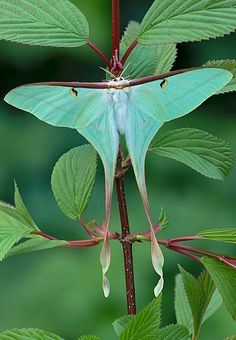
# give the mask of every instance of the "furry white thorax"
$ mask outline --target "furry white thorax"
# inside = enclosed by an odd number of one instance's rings
[[[118,89],[122,89],[124,86],[124,88],[129,87],[129,83],[130,83],[127,79],[117,78],[117,80],[112,80],[108,82],[108,88],[115,89],[113,90]]]
[[[117,127],[118,132],[121,134],[125,134],[127,120],[128,110],[128,101],[129,93],[130,89],[127,86],[129,82],[126,80],[121,80],[119,81],[111,81],[110,80],[109,85],[111,85],[111,88],[109,88],[109,92],[112,98],[113,109],[114,111]],[[127,87],[121,88],[124,86],[126,86]]]

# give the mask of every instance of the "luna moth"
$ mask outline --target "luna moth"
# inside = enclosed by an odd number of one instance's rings
[[[232,74],[225,70],[214,68],[201,68],[177,74],[170,72],[168,76],[155,76],[131,80],[113,77],[113,80],[99,83],[81,83],[77,82],[67,83],[41,83],[31,84],[16,88],[8,93],[5,98],[6,102],[18,108],[31,113],[41,120],[55,126],[74,128],[94,146],[103,162],[105,175],[106,207],[106,218],[104,224],[105,233],[104,242],[100,258],[103,271],[103,287],[105,296],[109,296],[109,282],[106,276],[110,262],[110,249],[108,235],[111,207],[113,185],[120,135],[124,135],[138,186],[140,192],[151,231],[151,252],[153,266],[160,278],[154,290],[156,297],[163,288],[163,267],[164,261],[163,256],[155,236],[148,200],[145,178],[145,158],[150,143],[156,133],[164,123],[185,115],[192,111],[227,84],[232,79]]]

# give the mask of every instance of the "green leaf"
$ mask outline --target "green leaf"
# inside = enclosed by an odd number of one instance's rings
[[[182,277],[180,273],[176,275],[175,288],[175,311],[177,323],[185,326],[190,332],[192,335],[193,327],[193,321],[190,308],[185,290]]]
[[[120,336],[120,335],[128,325],[133,318],[133,316],[129,315],[125,315],[115,320],[112,324],[116,334],[119,336]]]
[[[128,66],[126,71],[124,73],[124,77],[130,76],[134,78],[144,77],[150,75],[164,73],[169,71],[172,67],[176,58],[177,51],[176,44],[162,44],[151,48],[149,47],[147,48],[140,45],[137,45],[128,58],[124,66]],[[121,54],[122,57],[131,44],[138,36],[140,26],[139,22],[131,21],[127,27],[121,41]]]
[[[170,223],[169,218],[164,208],[162,206],[161,211],[158,219],[158,223],[160,223],[160,229],[163,230],[167,228],[168,228]]]
[[[215,290],[214,284],[210,276],[206,271],[202,272],[200,276],[196,279],[189,273],[180,267],[180,271],[182,276],[183,281],[185,290],[190,308],[193,320],[193,337],[196,338],[198,337],[201,327],[204,315],[209,304],[213,294]]]
[[[15,191],[14,196],[15,206],[19,214],[20,217],[21,215],[21,220],[23,224],[24,224],[30,228],[32,228],[35,230],[39,230],[37,227],[37,226],[32,218],[23,201],[16,183],[15,181]]]
[[[61,157],[55,165],[52,175],[52,187],[54,195],[59,206],[64,213],[64,214],[73,219],[79,219],[87,207],[92,193],[96,174],[97,158],[96,153],[93,147],[89,145],[85,145],[71,149]]]
[[[87,335],[80,337],[79,336],[78,340],[101,340],[99,337],[91,335],[89,335],[85,336]]]
[[[190,308],[184,286],[181,274],[176,275],[175,296],[175,311],[176,315],[177,323],[183,325],[189,330],[190,334],[192,334],[193,330],[193,321]],[[202,324],[211,316],[217,311],[222,304],[222,298],[217,289],[216,289],[212,296],[212,297],[204,315],[202,319]]]
[[[27,227],[9,214],[5,212],[0,210],[0,261],[2,260],[13,246],[16,243],[22,238],[31,233],[35,229]]]
[[[36,251],[48,249],[58,247],[63,245],[67,243],[66,241],[62,240],[49,240],[37,235],[31,235],[33,236],[29,239],[15,246],[8,252],[7,256],[19,255],[20,254]]]
[[[236,244],[236,228],[217,228],[215,229],[209,229],[199,232],[197,235],[203,238],[208,239],[214,240],[222,242],[232,243]]]
[[[133,41],[137,39],[140,29],[140,23],[135,21],[130,21],[127,26],[121,40],[121,50],[124,52],[121,54],[124,54],[125,50],[126,49],[130,46]]]
[[[24,340],[28,339],[41,340],[62,340],[64,339],[52,333],[45,331],[37,329],[27,328],[29,329],[23,328],[21,329],[16,329],[8,330],[0,334],[0,340]]]
[[[225,338],[224,340],[236,340],[236,335],[233,335],[233,336]]]
[[[12,217],[18,221],[22,224],[24,224],[24,226],[28,228],[32,231],[39,231],[39,230],[35,224],[34,227],[30,224],[28,223],[30,222],[25,219],[25,216],[23,216],[21,211],[19,211],[16,207],[0,203],[0,212],[3,212]]]
[[[87,21],[81,11],[68,0],[52,0],[48,1],[28,0],[21,1],[15,0],[0,0],[0,39],[8,40],[14,42],[33,45],[60,47],[77,47],[86,44],[89,34],[89,29]]]
[[[176,45],[177,44],[171,43],[167,44],[161,44],[157,46],[157,57],[156,68],[154,72],[154,74],[162,74],[167,72],[171,70],[173,66],[176,59],[177,54],[177,50]]]
[[[233,319],[236,321],[236,270],[226,265],[215,259],[208,257],[203,257],[201,260],[203,264],[213,280],[221,295],[225,304]]]
[[[182,340],[189,336],[189,332],[187,328],[182,325],[176,324],[172,324],[174,325],[169,325],[159,330],[157,339],[160,340]]]
[[[153,141],[149,150],[152,151],[158,155],[170,158],[178,161],[190,167],[203,175],[214,179],[223,180],[231,171],[233,164],[232,152],[228,144],[224,141],[204,131],[190,128],[184,128],[170,131],[160,137],[158,135]]]
[[[156,298],[147,306],[132,319],[128,325],[128,326],[121,335],[120,339],[123,340],[152,340],[156,339],[160,325],[161,319],[161,294]]]
[[[221,306],[223,302],[223,300],[217,289],[216,289],[213,294],[209,304],[203,317],[202,324],[218,310]]]
[[[141,24],[138,40],[141,44],[148,45],[163,43],[178,43],[190,41],[198,41],[219,37],[234,31],[236,28],[236,5],[235,1],[229,0],[211,0],[207,1],[203,0],[190,0],[183,2],[183,0],[155,0],[154,2],[146,14]]]
[[[18,221],[31,231],[39,231],[39,230],[33,220],[25,206],[23,202],[16,184],[15,185],[15,203],[18,207],[15,207],[4,202],[0,202],[0,212],[3,212],[12,217]]]
[[[23,221],[22,218],[21,214],[19,214],[18,210],[13,206],[7,203],[1,201],[0,204],[0,212],[3,212],[10,216],[11,216],[16,219],[23,223],[24,223],[24,219]]]
[[[205,64],[202,66],[208,66],[220,68],[230,71],[233,75],[233,77],[231,81],[217,93],[220,94],[221,94],[229,92],[236,91],[236,60],[231,60],[227,59],[229,60],[219,60],[209,61]]]

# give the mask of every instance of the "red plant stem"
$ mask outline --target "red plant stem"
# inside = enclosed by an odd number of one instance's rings
[[[169,241],[172,241],[172,239],[167,239],[169,240],[158,240],[159,243],[163,245],[167,248],[193,258],[198,261],[202,260],[198,257],[189,253],[195,253],[217,259],[218,260],[235,269],[236,269],[236,263],[235,259],[224,255],[213,253],[200,249],[188,246],[185,246],[181,244],[174,244]],[[182,240],[193,240],[193,238],[189,237],[182,238]]]
[[[112,0],[112,56],[115,56],[117,52],[117,54],[119,60],[120,46],[120,0]]]
[[[136,313],[135,287],[134,280],[133,257],[132,250],[132,244],[129,239],[130,235],[130,231],[129,224],[127,206],[125,193],[124,182],[124,174],[115,179],[116,183],[116,189],[118,200],[122,233],[120,240],[122,244],[123,250],[124,262],[126,285],[126,291],[127,303],[128,315],[135,315]],[[117,163],[117,168],[118,172],[121,168],[122,160],[122,153],[120,149],[119,151]]]
[[[236,269],[236,262],[234,261],[232,261],[232,259],[226,256],[209,252],[200,249],[189,247],[188,247],[181,245],[169,245],[168,248],[185,255],[196,259],[200,262],[201,260],[200,258],[189,253],[188,252],[188,251],[193,252],[206,256],[213,258],[215,258],[220,261],[234,269]]]
[[[69,241],[65,244],[61,246],[68,247],[80,247],[78,248],[90,247],[98,245],[100,243],[99,239],[95,238],[97,239],[93,238],[95,239],[84,240],[74,241]]]
[[[177,247],[175,247],[169,246],[168,249],[170,249],[181,254],[189,257],[197,261],[197,262],[201,262],[201,259],[199,257],[189,253],[182,250]]]
[[[133,42],[129,47],[125,53],[121,61],[122,65],[124,65],[129,56],[134,49],[137,45],[138,44],[138,40],[137,39],[133,41]]]
[[[199,236],[185,236],[187,237],[172,238],[168,239],[168,242],[171,243],[175,243],[185,241],[191,241],[203,239]]]
[[[199,254],[211,257],[218,259],[222,258],[224,256],[222,255],[213,253],[200,249],[188,246],[180,245],[171,245],[171,247],[177,247],[187,251],[194,252],[198,254]]]
[[[33,232],[32,234],[40,236],[49,240],[58,240],[58,239],[52,236],[42,232]]]
[[[117,171],[122,174],[115,179],[116,185],[116,189],[118,200],[122,233],[120,240],[122,244],[123,249],[124,263],[125,273],[126,287],[127,309],[129,315],[136,315],[135,287],[134,282],[133,255],[132,252],[132,244],[129,239],[130,233],[128,214],[125,192],[124,183],[124,176],[122,173],[122,165],[123,155],[120,147],[117,160]],[[122,70],[122,66],[119,61],[120,45],[120,0],[112,0],[112,47],[113,71],[118,74]]]
[[[69,247],[81,247],[81,248],[94,246],[98,245],[103,238],[101,237],[91,238],[93,239],[84,240],[66,241],[66,243],[60,246]],[[34,234],[42,237],[49,240],[53,240],[60,241],[59,239],[45,233],[41,232],[34,232],[31,234]]]
[[[82,225],[84,229],[90,237],[95,238],[96,237],[93,233],[87,226],[83,219],[82,218],[81,216],[80,218],[80,222]]]
[[[87,44],[94,52],[95,50],[95,53],[101,57],[101,59],[105,62],[109,69],[111,69],[111,63],[107,56],[93,43],[89,40],[87,40]]]
[[[222,258],[221,261],[225,264],[233,268],[234,269],[236,269],[236,264],[235,260],[234,262],[229,260],[228,258]]]

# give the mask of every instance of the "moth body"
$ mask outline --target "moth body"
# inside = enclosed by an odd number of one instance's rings
[[[121,135],[125,134],[128,111],[129,91],[131,90],[127,87],[126,87],[129,82],[126,80],[121,80],[117,81],[110,81],[109,84],[109,90],[108,90],[111,96],[112,103],[114,116],[115,116],[116,126],[118,131]]]
[[[128,101],[129,91],[127,91],[127,89],[116,90],[116,89],[111,92],[113,107],[113,111],[115,116],[116,124],[118,132],[122,135],[125,134],[128,111]]]
[[[108,88],[113,89],[121,89],[126,88],[130,86],[130,82],[126,79],[123,79],[117,78],[117,80],[113,80],[108,82]]]

